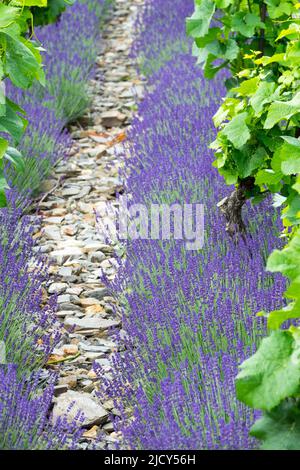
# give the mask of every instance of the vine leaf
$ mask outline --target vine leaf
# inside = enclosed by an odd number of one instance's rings
[[[299,403],[297,403],[293,400],[287,400],[282,403],[272,411],[267,413],[252,426],[250,434],[258,439],[263,440],[261,447],[262,450],[300,450],[300,414]]]
[[[261,21],[259,16],[252,13],[238,12],[233,16],[231,26],[232,26],[232,30],[238,32],[244,36],[249,38],[254,35],[257,28],[261,29],[265,29],[265,24]]]
[[[19,17],[20,13],[19,9],[14,7],[9,6],[1,3],[0,6],[0,29],[5,28],[8,26]]]
[[[256,92],[255,93],[250,99],[250,103],[255,113],[255,115],[258,115],[263,109],[264,105],[274,100],[274,92],[276,88],[276,86],[275,82],[268,82],[264,81],[259,84],[259,85]]]
[[[212,18],[215,11],[216,6],[214,1],[209,0],[204,0],[195,5],[195,11],[191,17],[186,19],[186,26],[187,34],[193,38],[204,37],[208,32],[210,23]]]
[[[262,147],[258,147],[255,152],[250,150],[248,144],[242,148],[242,151],[236,150],[233,153],[233,158],[237,166],[238,171],[241,178],[245,178],[251,175],[254,170],[260,167],[265,158],[268,156],[266,150]]]
[[[281,154],[284,154],[284,159],[281,164],[281,169],[283,174],[287,175],[291,175],[296,173],[300,173],[300,141],[296,138],[288,136],[281,136],[285,141],[282,147]]]
[[[225,126],[221,133],[226,136],[236,149],[240,149],[250,138],[250,132],[248,127],[246,123],[246,120],[248,116],[247,112],[244,112],[237,115]]]
[[[237,376],[236,387],[238,399],[242,401],[252,408],[260,409],[268,411],[277,406],[285,398],[293,395],[299,390],[300,376],[300,363],[299,356],[300,342],[292,336],[290,332],[278,330],[274,332],[268,337],[263,339],[257,352],[240,366],[241,370]]]
[[[5,54],[6,58],[6,71],[9,75],[14,85],[21,88],[28,88],[32,83],[35,78],[39,79],[39,74],[40,64],[33,52],[24,44],[20,40],[16,39],[8,34],[1,32],[0,35],[0,39],[5,41],[6,45],[6,50]]]
[[[293,98],[292,100],[284,102],[282,101],[277,101],[273,102],[270,106],[264,126],[265,129],[270,129],[279,122],[283,120],[288,120],[300,111],[300,90]]]

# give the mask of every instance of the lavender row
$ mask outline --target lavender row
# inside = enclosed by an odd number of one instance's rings
[[[42,369],[51,353],[60,340],[61,328],[56,316],[56,301],[54,297],[45,304],[43,285],[47,282],[49,265],[41,253],[36,249],[34,238],[35,227],[32,218],[25,214],[28,203],[29,190],[36,190],[42,180],[59,160],[67,153],[71,140],[65,129],[66,124],[84,111],[88,101],[84,91],[87,82],[93,72],[104,2],[100,0],[88,0],[79,2],[63,14],[59,23],[34,31],[45,48],[46,89],[36,86],[25,93],[8,85],[8,94],[26,110],[29,124],[20,146],[25,162],[25,172],[19,176],[15,175],[11,167],[6,168],[9,181],[14,188],[8,195],[8,207],[0,211],[1,230],[0,235],[0,429],[0,449],[68,449],[76,447],[81,432],[77,422],[83,418],[79,414],[71,424],[65,417],[54,422],[50,412],[56,376]]]
[[[20,193],[37,190],[41,182],[49,173],[58,160],[63,158],[67,155],[72,141],[65,130],[66,125],[76,119],[84,113],[89,103],[89,99],[86,89],[87,82],[92,76],[100,38],[100,27],[108,2],[107,0],[80,0],[68,8],[57,23],[37,28],[34,33],[44,49],[43,60],[46,76],[46,87],[36,84],[28,91],[24,92],[8,84],[8,95],[25,110],[29,124],[24,136],[20,144],[20,149],[25,159],[25,172],[16,175],[11,167],[7,168],[8,179],[13,187],[17,187]]]
[[[132,125],[129,137],[131,158],[127,160],[127,192],[131,194],[134,202],[148,206],[152,203],[166,204],[203,203],[205,207],[205,244],[201,251],[187,251],[183,240],[132,240],[127,243],[126,261],[121,268],[114,287],[123,301],[124,351],[114,357],[115,375],[113,381],[106,383],[105,392],[112,396],[123,417],[115,425],[121,431],[129,448],[142,449],[252,449],[256,447],[256,441],[249,437],[249,428],[257,417],[256,413],[237,401],[235,395],[235,378],[239,364],[255,350],[266,329],[264,320],[254,314],[261,309],[272,310],[279,306],[285,286],[281,276],[272,276],[265,271],[266,255],[278,244],[277,236],[281,226],[276,215],[267,205],[261,210],[249,206],[244,210],[249,233],[246,240],[236,245],[226,237],[224,222],[216,203],[226,195],[225,185],[212,165],[213,155],[208,146],[214,135],[212,117],[224,92],[222,81],[207,82],[189,54],[175,54],[171,60],[159,62],[162,56],[160,52],[168,41],[184,41],[184,15],[193,2],[178,0],[153,0],[148,2],[141,24],[141,36],[133,52],[159,65],[153,68],[149,78],[148,92]],[[172,11],[172,28],[159,18],[167,18]],[[148,43],[153,51],[148,53]]]

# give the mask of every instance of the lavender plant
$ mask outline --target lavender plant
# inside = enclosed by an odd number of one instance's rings
[[[0,212],[0,341],[5,343],[7,364],[0,364],[0,449],[56,449],[75,448],[80,435],[81,415],[70,424],[66,416],[53,423],[51,412],[55,376],[39,370],[46,364],[48,357],[60,338],[60,328],[55,315],[55,297],[46,303],[43,297],[43,287],[47,279],[48,266],[43,257],[36,249],[33,237],[34,229],[34,219],[24,214],[28,201],[29,190],[35,190],[59,158],[63,156],[71,142],[64,129],[68,121],[82,112],[86,102],[83,92],[87,80],[91,74],[96,52],[96,40],[99,34],[99,24],[104,2],[82,1],[73,10],[66,13],[58,24],[37,31],[48,47],[45,58],[49,86],[44,89],[38,85],[28,93],[19,92],[11,83],[7,87],[9,95],[26,110],[30,124],[22,137],[19,148],[23,151],[25,164],[22,174],[17,174],[13,166],[8,163],[5,168],[5,177],[18,191],[7,191],[8,207]],[[57,55],[62,62],[57,65]],[[71,36],[69,30],[75,32]]]
[[[50,353],[57,343],[60,337],[60,328],[55,316],[56,302],[54,297],[45,305],[43,299],[43,285],[46,281],[48,265],[43,256],[35,251],[35,243],[33,237],[34,226],[29,216],[22,216],[23,207],[18,204],[15,194],[8,194],[8,207],[0,211],[1,230],[0,239],[0,341],[4,341],[6,348],[6,358],[7,362],[17,365],[20,374],[37,369],[45,364]]]
[[[141,73],[149,77],[154,72],[158,71],[161,66],[177,54],[189,51],[189,46],[184,35],[185,26],[178,18],[186,18],[192,11],[191,3],[179,0],[161,0],[153,7],[153,0],[146,0],[138,16],[136,23],[136,30],[138,35],[132,49],[132,55],[137,59]],[[165,27],[168,23],[168,28]]]
[[[70,145],[70,139],[64,129],[69,121],[72,121],[83,114],[87,107],[89,100],[86,91],[86,85],[93,72],[98,46],[97,42],[100,35],[100,23],[110,1],[81,0],[61,15],[60,22],[35,29],[35,33],[45,50],[43,58],[47,80],[44,88],[38,85],[34,86],[29,92],[23,93],[8,83],[8,93],[27,113],[29,124],[19,146],[24,158],[24,171],[19,173],[9,164],[6,169],[6,173],[11,184],[23,193],[37,189],[41,182],[58,160],[67,156]]]
[[[114,368],[117,372],[112,382],[107,382],[103,393],[112,396],[123,417],[115,427],[122,431],[126,443],[130,448],[149,449],[251,449],[257,446],[255,439],[249,437],[249,429],[259,413],[238,402],[235,395],[235,378],[240,362],[255,350],[266,329],[265,320],[251,314],[259,308],[278,308],[286,284],[281,276],[266,273],[264,268],[267,255],[275,247],[280,245],[277,239],[281,226],[276,213],[266,204],[263,211],[246,205],[244,217],[249,225],[249,238],[245,244],[242,239],[238,247],[223,236],[223,221],[215,205],[224,190],[221,178],[211,166],[212,154],[207,145],[214,133],[211,118],[224,91],[222,82],[215,81],[208,83],[201,77],[192,59],[186,54],[177,55],[149,77],[147,96],[141,104],[129,135],[129,151],[127,189],[134,201],[148,206],[152,203],[178,204],[201,202],[205,204],[205,245],[201,251],[187,251],[183,240],[131,240],[126,247],[126,258],[114,286],[123,302],[123,325],[126,332],[124,350],[114,357]],[[137,43],[135,54],[145,44],[149,43],[148,30],[154,43],[152,48],[159,51],[164,41],[161,35],[165,33],[151,23],[152,18],[164,14],[165,2],[153,0],[149,7],[157,10],[153,17],[146,12],[141,40]],[[178,25],[173,27],[181,41],[180,9],[183,2],[172,2]]]
[[[53,396],[53,391],[56,378],[53,374],[49,375],[47,384],[41,385],[45,381],[40,371],[20,379],[16,366],[10,365],[0,367],[0,450],[52,450],[75,449],[82,432],[79,427],[82,418],[79,413],[73,422],[68,422],[65,416],[54,421],[49,413]]]
[[[45,57],[45,63],[47,78],[47,91],[54,98],[55,110],[56,115],[66,123],[74,120],[83,114],[87,107],[89,100],[86,91],[86,85],[93,71],[98,49],[98,39],[100,32],[99,24],[102,10],[99,8],[99,2],[92,1],[83,3],[76,4],[62,15],[60,22],[37,30],[36,34],[46,50]],[[37,95],[42,94],[43,90],[37,86]],[[97,4],[98,8],[93,11],[88,8],[93,8],[93,4]],[[103,7],[103,0],[100,3]]]

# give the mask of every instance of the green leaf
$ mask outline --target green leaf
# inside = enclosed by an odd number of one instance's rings
[[[298,36],[300,32],[300,25],[295,23],[291,23],[288,28],[281,31],[276,40],[277,41],[285,37],[296,34]]]
[[[270,312],[268,316],[267,321],[268,329],[271,330],[278,330],[281,326],[282,324],[288,320],[296,319],[300,318],[300,314],[299,303],[296,304],[293,302],[279,310],[275,310]]]
[[[279,63],[286,61],[286,54],[282,53],[277,53],[271,56],[264,56],[257,59],[254,62],[259,65],[263,65],[265,66],[276,62]]]
[[[8,142],[4,139],[0,137],[0,160],[2,159],[5,154],[6,151],[8,147]]]
[[[265,24],[261,21],[259,16],[252,13],[238,12],[233,15],[231,26],[232,26],[232,30],[237,32],[248,38],[254,36],[256,29],[265,29]]]
[[[0,33],[0,39],[5,40],[6,47],[5,56],[5,69],[14,85],[21,88],[27,88],[33,83],[34,79],[38,79],[40,71],[40,64],[35,55],[26,44],[5,33]]]
[[[20,173],[21,173],[25,171],[25,162],[23,157],[21,153],[16,149],[12,147],[8,147],[6,152],[4,156],[5,159],[11,162],[15,169]]]
[[[215,40],[220,32],[220,28],[210,28],[208,32],[205,36],[201,37],[195,39],[195,42],[198,47],[199,48],[203,48],[208,44]]]
[[[283,120],[287,120],[296,114],[300,112],[300,90],[293,98],[292,100],[284,102],[282,101],[276,101],[271,104],[268,113],[264,126],[265,129],[271,129],[274,125]]]
[[[191,17],[186,20],[186,30],[188,35],[194,38],[203,37],[207,34],[211,20],[215,11],[215,2],[208,0],[198,0],[198,1],[195,7],[195,11]]]
[[[263,339],[257,352],[240,366],[240,371],[237,377],[236,383],[236,387],[238,399],[254,409],[270,410],[276,406],[287,397],[294,395],[299,389],[300,374],[299,345],[288,331],[279,331],[274,332],[268,337]]]
[[[300,195],[296,193],[291,193],[291,194],[288,199],[288,205],[285,211],[283,212],[282,217],[284,219],[288,219],[291,224],[299,224],[300,222],[299,213],[300,215]]]
[[[215,40],[209,43],[206,47],[207,51],[215,58],[222,59],[230,61],[234,60],[238,55],[239,51],[239,48],[235,40],[231,39],[229,39],[229,40],[221,42],[222,41]]]
[[[261,448],[263,450],[300,450],[300,415],[299,402],[292,399],[284,401],[277,407],[273,410],[265,413],[263,417],[258,420],[252,427],[249,434],[263,441]]]
[[[231,89],[232,92],[236,92],[240,95],[243,96],[247,96],[251,95],[256,92],[257,88],[260,78],[257,76],[250,79],[242,81],[239,87]]]
[[[20,14],[20,9],[18,8],[12,7],[8,5],[1,3],[0,6],[0,29],[3,29],[7,27],[12,23],[17,20]]]
[[[213,121],[216,128],[218,127],[227,119],[229,111],[228,106],[227,108],[224,104],[222,105],[221,105],[213,117]]]
[[[233,158],[237,166],[240,178],[245,178],[251,175],[254,170],[260,167],[265,158],[268,156],[267,153],[263,147],[259,147],[255,152],[252,152],[250,148],[247,145],[240,150],[235,150],[233,153]]]
[[[9,187],[6,180],[4,176],[0,174],[0,208],[6,207],[7,203],[6,196],[6,190],[10,188]]]
[[[256,115],[258,115],[263,109],[264,105],[270,102],[274,101],[274,92],[276,88],[276,86],[275,82],[273,82],[261,81],[256,91],[253,96],[251,96],[250,100],[250,104],[254,110]]]
[[[292,280],[300,276],[300,230],[298,229],[294,236],[287,246],[282,250],[274,250],[269,257],[267,263],[266,269],[271,272],[280,272],[288,277]]]
[[[1,117],[0,118],[0,132],[7,133],[11,135],[15,144],[19,143],[20,140],[25,130],[27,125],[27,121],[23,117],[18,114],[18,112],[22,112],[23,110],[14,104],[14,103],[7,99],[6,104],[6,115]]]
[[[298,276],[292,281],[287,290],[285,293],[285,297],[294,299],[299,298],[300,300],[300,276]],[[298,308],[299,306],[297,305],[294,307]],[[299,317],[300,315],[300,309],[299,311]]]
[[[230,5],[234,3],[234,0],[216,0],[216,4],[217,8],[226,8]]]
[[[290,16],[292,12],[295,7],[290,2],[283,0],[264,0],[267,5],[268,15],[269,13],[270,18],[275,19],[279,18],[283,16]]]
[[[15,0],[16,3],[19,3],[24,6],[34,6],[43,7],[47,7],[48,1],[49,0]]]
[[[227,64],[227,62],[225,61],[221,63],[221,64],[217,66],[213,66],[213,64],[217,58],[217,57],[211,54],[210,53],[207,57],[206,62],[204,68],[204,77],[210,79],[212,79],[218,72],[220,70],[226,66]]]
[[[235,148],[240,149],[250,138],[250,133],[246,121],[248,114],[245,112],[237,115],[227,124],[225,126],[221,132],[224,136],[225,135]]]
[[[256,177],[255,178],[255,184],[261,187],[266,186],[275,185],[280,182],[281,178],[281,174],[279,172],[279,174],[273,171],[275,170],[269,169],[258,170]]]
[[[5,87],[3,81],[2,83],[0,79],[0,116],[1,116],[5,115],[6,109],[5,103],[6,103],[5,91]],[[0,67],[1,69],[1,64]]]
[[[283,160],[281,164],[281,169],[283,174],[287,175],[291,175],[296,173],[300,173],[300,141],[294,137],[288,136],[281,136],[286,141],[281,148],[280,154],[281,154]]]

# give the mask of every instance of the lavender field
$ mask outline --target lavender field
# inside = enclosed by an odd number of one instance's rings
[[[257,312],[280,312],[288,282],[277,268],[266,270],[269,254],[285,246],[279,204],[272,204],[272,192],[278,191],[277,201],[287,195],[288,175],[296,178],[294,168],[284,176],[285,188],[281,194],[274,177],[263,202],[243,201],[243,221],[248,230],[237,237],[230,237],[219,202],[232,193],[234,181],[227,187],[214,162],[214,150],[209,147],[218,134],[212,119],[227,93],[225,83],[230,75],[225,68],[209,79],[192,54],[193,40],[187,35],[186,18],[202,23],[202,13],[193,18],[194,0],[80,0],[65,8],[51,24],[36,26],[34,32],[41,46],[46,80],[22,89],[10,76],[4,81],[8,100],[25,110],[28,123],[17,143],[0,121],[0,134],[23,156],[18,166],[12,156],[3,167],[6,200],[0,210],[0,450],[257,450],[266,432],[249,433],[254,424],[266,416],[275,422],[277,406],[292,402],[298,408],[298,361],[287,378],[297,377],[289,395],[280,392],[286,376],[277,376],[267,390],[274,388],[279,397],[271,406],[252,406],[250,393],[257,386],[263,388],[265,378],[257,361],[257,375],[246,375],[237,397],[236,380],[242,362],[259,357],[256,352],[271,330],[267,316]],[[146,213],[152,206],[175,209],[200,204],[205,212],[201,246],[190,248],[186,236],[164,236],[164,226],[155,234],[142,235],[140,224],[128,237],[109,238],[105,230],[111,222],[111,207],[118,212],[124,199]],[[300,449],[298,435],[290,437],[296,421],[280,414],[276,427],[278,448]],[[272,368],[272,353],[265,355],[265,369]],[[296,334],[291,322],[281,334]],[[217,26],[221,11],[216,9],[214,22]],[[286,276],[294,280],[289,266]],[[265,448],[275,448],[268,440]],[[297,295],[291,290],[288,299]],[[286,141],[293,144],[290,133]],[[295,202],[294,217],[299,208]],[[285,362],[281,369],[291,367]]]

